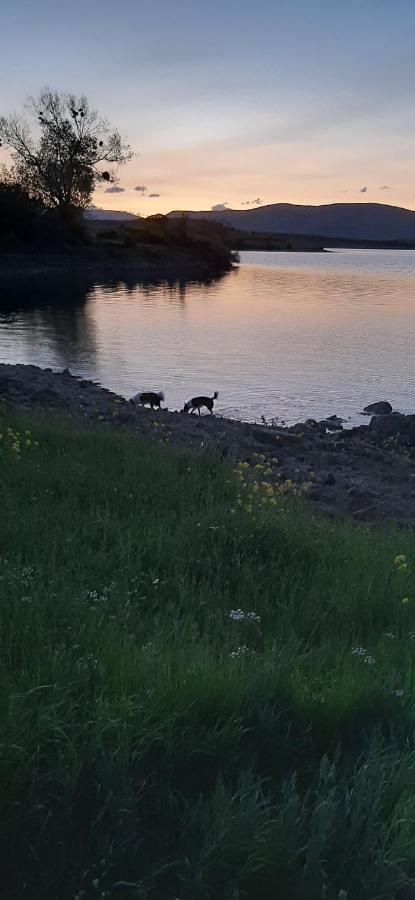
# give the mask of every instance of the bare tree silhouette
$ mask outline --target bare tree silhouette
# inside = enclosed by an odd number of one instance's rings
[[[0,144],[11,149],[16,180],[26,189],[30,196],[40,199],[46,206],[57,208],[66,219],[73,210],[85,208],[91,200],[94,188],[98,181],[115,182],[115,172],[108,166],[121,165],[134,155],[129,145],[123,142],[118,131],[113,129],[107,120],[101,117],[97,111],[91,108],[86,97],[60,93],[45,87],[37,98],[31,98],[28,102],[28,110],[37,123],[37,137],[27,120],[15,114],[0,118]]]

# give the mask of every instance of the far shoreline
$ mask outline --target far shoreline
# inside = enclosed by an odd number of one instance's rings
[[[117,252],[113,255],[105,254],[92,250],[71,253],[57,252],[0,252],[0,279],[6,280],[23,278],[38,277],[43,275],[60,276],[75,274],[97,277],[109,277],[113,280],[121,280],[126,277],[148,280],[154,279],[161,280],[211,280],[233,270],[234,262],[230,259],[228,265],[216,265],[206,260],[183,251],[169,248],[162,252],[155,248],[145,248],[145,252],[141,254]]]

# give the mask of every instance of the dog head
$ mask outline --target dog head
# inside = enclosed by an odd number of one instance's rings
[[[190,401],[186,401],[183,408],[183,412],[188,412],[191,408],[191,403]]]

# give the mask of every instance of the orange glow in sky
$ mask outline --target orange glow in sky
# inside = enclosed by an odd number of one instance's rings
[[[21,4],[6,3],[2,12],[0,43],[2,78],[0,84],[0,114],[22,109],[26,96],[48,84],[59,90],[86,93],[92,105],[108,118],[139,154],[119,172],[119,185],[96,190],[95,205],[147,214],[175,209],[210,209],[219,203],[238,208],[281,202],[313,204],[341,202],[381,202],[415,209],[415,120],[413,114],[415,0],[348,0],[348,4],[326,0],[259,0],[254,4],[245,0],[158,0],[157,5],[125,0],[115,12],[111,0],[74,0],[69,4],[56,4],[55,0],[42,0],[25,6],[23,28]]]

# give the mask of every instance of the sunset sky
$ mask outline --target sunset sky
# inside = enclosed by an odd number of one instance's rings
[[[318,203],[375,201],[415,208],[415,4],[414,0],[314,0],[161,0],[157,2],[76,0],[63,4],[50,0],[2,0],[0,18],[0,114],[22,109],[26,97],[48,84],[57,89],[86,93],[92,104],[108,117],[140,154],[120,171],[119,185],[109,193],[101,186],[93,201],[100,207],[130,210],[144,215],[176,208],[208,209],[220,203],[239,208],[260,202]]]

